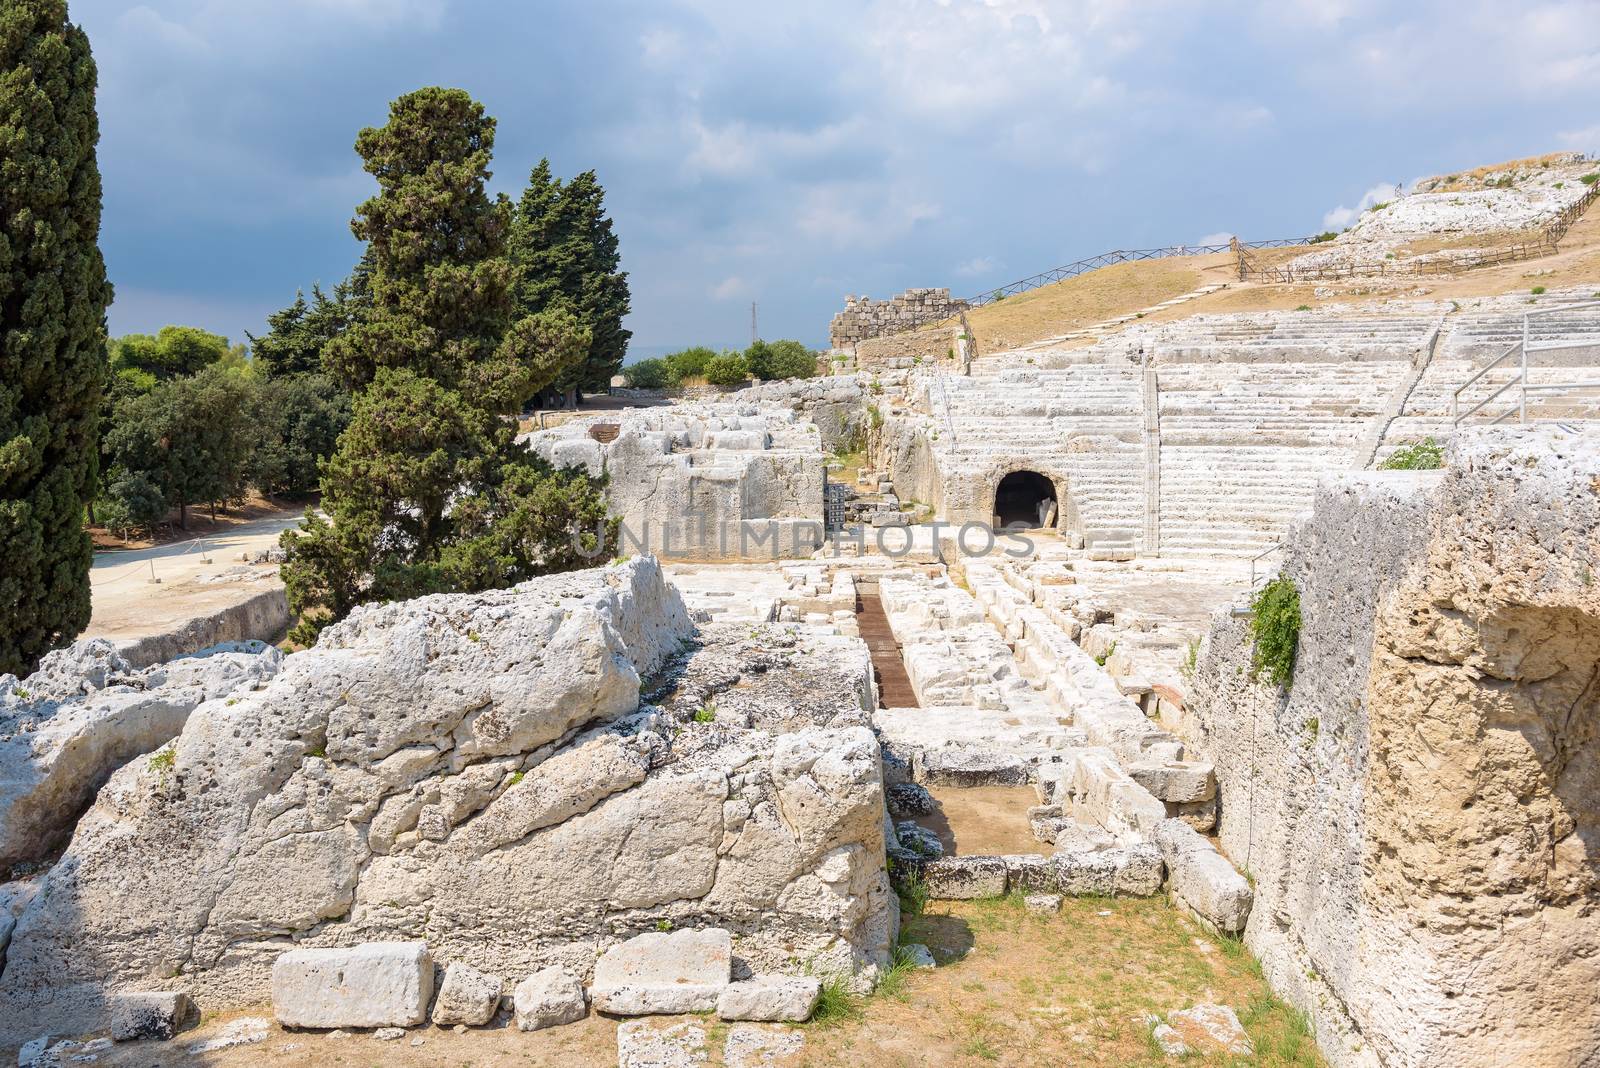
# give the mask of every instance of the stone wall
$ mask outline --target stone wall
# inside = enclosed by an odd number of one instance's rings
[[[970,305],[960,298],[952,298],[948,288],[922,288],[909,290],[889,300],[873,300],[868,297],[847,296],[844,310],[835,315],[830,325],[830,343],[835,348],[847,348],[862,340],[941,320],[969,309]]]
[[[524,439],[529,449],[559,466],[575,465],[606,479],[605,492],[611,514],[621,520],[627,537],[619,546],[608,546],[600,558],[623,553],[655,552],[667,558],[718,559],[808,558],[822,542],[824,459],[819,428],[800,419],[794,410],[772,404],[700,402],[622,411],[573,420],[550,430],[534,432]],[[615,437],[601,442],[589,431],[597,422],[615,424]]]
[[[1451,443],[1446,472],[1349,475],[1320,488],[1313,513],[1289,538],[1283,571],[1300,589],[1303,623],[1293,686],[1287,695],[1251,678],[1248,620],[1224,612],[1216,620],[1198,662],[1188,705],[1198,732],[1192,746],[1215,763],[1222,799],[1221,840],[1230,857],[1255,879],[1257,903],[1245,935],[1275,990],[1305,1010],[1330,1061],[1337,1066],[1567,1066],[1591,1063],[1600,1035],[1592,993],[1600,979],[1600,809],[1595,800],[1600,779],[1600,591],[1592,578],[1600,562],[1600,441],[1594,436],[1495,430],[1468,432]]]

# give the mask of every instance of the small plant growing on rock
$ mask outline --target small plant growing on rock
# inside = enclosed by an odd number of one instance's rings
[[[1292,685],[1301,621],[1300,601],[1297,588],[1291,579],[1280,575],[1266,584],[1253,598],[1250,607],[1250,626],[1254,639],[1252,660],[1255,677],[1264,677],[1273,684],[1286,689]]]
[[[1312,309],[1310,305],[1306,304],[1303,304],[1298,306],[1295,310],[1298,311],[1311,311]]]
[[[163,777],[175,767],[175,750],[166,748],[153,755],[148,762],[149,770]]]
[[[1181,671],[1184,677],[1192,679],[1196,672],[1201,639],[1191,639],[1187,644]]]
[[[693,720],[698,723],[710,723],[715,721],[716,717],[716,710],[714,705],[708,704],[697,709],[693,715]]]
[[[526,774],[522,769],[514,772],[509,776],[507,786],[514,786],[522,782]]]
[[[1379,465],[1379,470],[1433,470],[1443,467],[1443,448],[1433,437],[1427,437],[1423,441],[1399,448]]]
[[[658,921],[656,925],[656,930],[663,933],[668,932],[674,929],[674,925],[670,919],[663,918]]]
[[[1104,667],[1109,658],[1113,655],[1116,649],[1117,642],[1113,641],[1105,651],[1094,657],[1095,661],[1099,666]]]
[[[1534,295],[1543,295],[1547,291],[1545,286],[1540,285],[1531,288],[1530,292]]]
[[[1600,172],[1595,172],[1580,177],[1579,181],[1586,186],[1591,186],[1600,180]]]

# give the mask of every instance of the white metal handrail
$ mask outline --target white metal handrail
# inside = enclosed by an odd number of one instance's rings
[[[1532,392],[1557,392],[1584,388],[1590,384],[1581,382],[1565,382],[1530,384],[1528,380],[1529,353],[1596,347],[1593,341],[1533,341],[1531,319],[1536,316],[1600,308],[1600,299],[1567,304],[1554,305],[1523,312],[1522,337],[1456,389],[1452,396],[1452,426],[1458,426],[1512,388],[1519,389],[1518,404],[1491,420],[1491,425],[1505,421],[1515,414],[1519,423],[1526,423],[1528,394]],[[1521,354],[1516,375],[1464,413],[1460,411],[1461,394],[1514,354]]]

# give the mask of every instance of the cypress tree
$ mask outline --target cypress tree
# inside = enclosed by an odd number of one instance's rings
[[[515,295],[519,314],[532,314],[555,307],[565,307],[589,329],[592,342],[581,364],[568,371],[556,384],[562,390],[602,391],[621,367],[631,335],[621,324],[631,305],[626,273],[620,270],[620,250],[612,221],[604,209],[604,189],[591,169],[564,183],[552,176],[548,160],[542,160],[531,172],[527,188],[518,200],[509,243],[510,256],[516,269]]]
[[[486,193],[496,123],[465,91],[428,87],[395,100],[386,126],[361,131],[356,148],[381,190],[359,208],[351,229],[368,244],[362,313],[322,349],[323,364],[353,392],[352,418],[324,472],[322,505],[332,522],[313,516],[283,540],[289,554],[284,573],[292,609],[302,618],[294,637],[303,642],[362,602],[506,584],[568,564],[548,539],[548,528],[525,521],[527,503],[549,478],[573,488],[541,499],[595,506],[599,494],[584,478],[544,470],[513,442],[520,407],[587,351],[590,337],[575,318],[558,308],[518,318],[512,292],[513,268],[504,251],[511,205]]]
[[[106,371],[105,310],[112,296],[98,244],[102,196],[97,160],[96,70],[85,33],[68,22],[66,0],[7,0],[0,4],[0,672],[27,674],[44,652],[68,642],[87,626],[91,612],[89,573],[93,550],[82,520],[97,479],[97,437]]]

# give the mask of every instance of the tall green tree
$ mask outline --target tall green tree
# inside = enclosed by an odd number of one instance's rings
[[[368,246],[370,300],[360,316],[323,349],[323,362],[354,394],[352,418],[323,474],[323,505],[328,521],[314,515],[283,539],[289,555],[284,571],[292,608],[301,618],[294,637],[309,642],[322,626],[364,602],[505,584],[568,565],[542,525],[526,521],[526,509],[538,486],[574,476],[543,469],[514,443],[515,417],[525,402],[589,352],[590,333],[571,311],[558,307],[519,317],[512,289],[515,272],[505,252],[511,207],[486,192],[496,124],[468,94],[458,89],[427,88],[396,99],[385,127],[362,130],[355,146],[380,191],[360,206],[351,228]],[[594,508],[598,491],[586,480],[574,498]]]
[[[119,472],[142,474],[161,490],[169,506],[179,508],[179,526],[187,529],[188,507],[202,503],[214,505],[242,498],[246,487],[259,430],[251,417],[256,386],[250,376],[215,365],[193,375],[161,382],[147,392],[127,397],[117,403],[104,445]]]
[[[157,335],[133,334],[113,339],[109,346],[111,371],[119,377],[150,383],[191,375],[210,365],[228,361],[235,351],[226,338],[196,327],[169,325],[161,328]],[[235,362],[241,362],[243,354],[241,349]]]
[[[604,209],[604,191],[592,169],[565,183],[553,177],[548,160],[542,160],[531,172],[528,185],[517,203],[508,249],[516,271],[515,295],[519,312],[530,315],[554,307],[565,307],[589,329],[592,340],[583,361],[558,380],[557,387],[569,391],[602,391],[622,366],[631,332],[621,325],[631,306],[626,273],[621,271],[619,246],[612,221]]]
[[[91,544],[83,526],[84,507],[94,494],[97,475],[96,441],[106,369],[105,310],[112,296],[98,242],[102,198],[96,151],[99,133],[95,102],[97,74],[86,34],[68,22],[66,0],[7,0],[0,4],[0,672],[28,673],[42,654],[71,640],[89,623]]]
[[[361,264],[350,278],[337,284],[330,295],[314,284],[310,301],[300,291],[291,305],[268,317],[269,332],[260,337],[248,335],[253,359],[261,374],[268,379],[324,372],[323,353],[331,342],[352,325],[363,312],[371,295],[366,287],[369,276]]]

